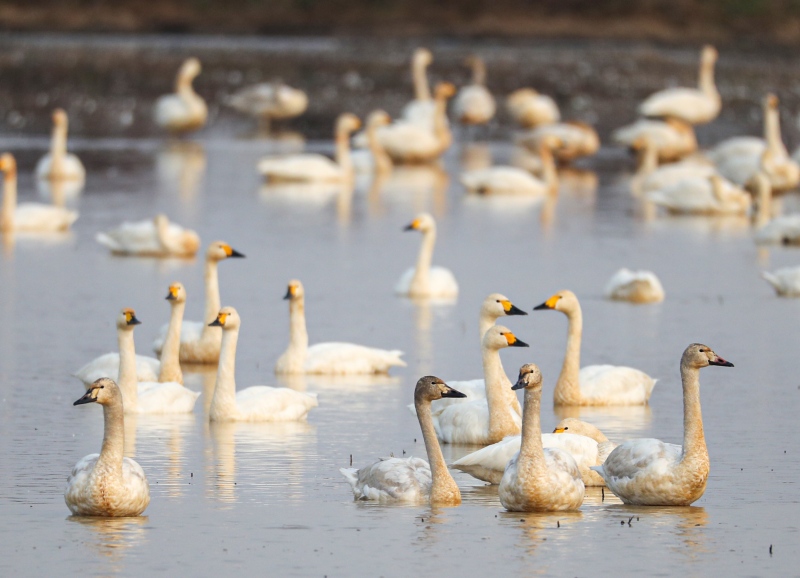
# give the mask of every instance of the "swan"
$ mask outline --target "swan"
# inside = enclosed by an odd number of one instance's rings
[[[800,297],[800,267],[783,267],[772,272],[762,271],[762,277],[772,285],[778,295],[786,297]]]
[[[407,270],[400,279],[395,288],[395,294],[413,297],[456,297],[458,293],[458,285],[451,271],[442,267],[432,267],[431,263],[436,237],[436,222],[431,214],[421,213],[410,224],[405,227],[404,231],[419,230],[423,235],[423,241],[419,252],[416,266]]]
[[[517,137],[516,142],[532,151],[539,151],[543,142],[550,137],[558,140],[558,146],[551,150],[558,161],[568,162],[580,157],[594,155],[599,149],[600,143],[598,135],[594,128],[585,123],[577,121],[569,121],[560,123],[543,124]]]
[[[84,182],[86,173],[84,166],[76,155],[67,152],[67,140],[68,118],[66,112],[59,108],[54,111],[52,116],[53,128],[51,140],[51,150],[36,163],[35,174],[38,180],[58,181],[59,180]]]
[[[309,411],[318,405],[317,394],[298,392],[288,388],[279,388],[259,385],[236,391],[235,376],[236,350],[240,325],[240,317],[233,307],[224,307],[208,326],[222,328],[222,346],[213,397],[209,411],[209,420],[214,421],[236,421],[265,422],[304,421]]]
[[[187,295],[183,283],[175,282],[169,286],[168,293],[165,299],[169,301],[171,308],[171,315],[161,355],[161,361],[157,382],[176,382],[183,385],[183,376],[180,364],[179,357],[181,330]]]
[[[104,424],[104,437],[100,453],[87,455],[76,463],[68,477],[64,497],[66,504],[74,516],[112,516],[116,517],[139,516],[148,507],[150,500],[149,486],[145,473],[139,464],[130,458],[123,457],[124,439],[123,394],[111,378],[101,378],[94,382],[82,397],[72,405],[98,403],[103,406]]]
[[[125,308],[117,318],[117,327],[119,347],[119,388],[123,396],[125,413],[148,414],[179,414],[192,412],[196,401],[200,394],[185,387],[177,381],[162,382],[156,381],[141,381],[137,379],[133,330],[135,326],[141,323],[137,318],[133,309]],[[173,330],[168,332],[165,353],[169,356],[162,362],[162,369],[164,364],[173,371],[178,362],[173,358],[178,348],[169,346],[169,341],[177,338],[180,332]],[[180,324],[182,313],[179,309],[180,314],[172,314],[171,325]]]
[[[795,245],[800,244],[800,213],[782,215],[770,220],[772,208],[772,189],[768,177],[759,171],[754,177],[749,184],[754,193],[756,199],[757,209],[754,219],[754,225],[758,227],[754,234],[754,241],[758,244],[772,244]]]
[[[626,268],[622,268],[615,273],[606,285],[604,293],[607,299],[622,301],[629,301],[635,303],[654,303],[663,301],[665,295],[661,282],[653,272],[644,270],[632,271]]]
[[[585,486],[574,458],[569,453],[557,448],[543,448],[541,439],[540,406],[542,387],[542,375],[535,363],[521,366],[518,380],[513,390],[525,388],[522,432],[519,452],[509,461],[498,487],[498,493],[501,504],[509,511],[567,511],[579,509],[584,499]]]
[[[524,128],[532,128],[542,124],[552,124],[560,121],[560,113],[557,104],[550,96],[539,94],[536,90],[529,88],[521,88],[511,93],[506,100],[506,108],[511,117]]]
[[[267,157],[258,162],[257,169],[268,181],[275,182],[347,182],[353,178],[353,168],[350,156],[349,138],[351,133],[360,127],[360,120],[355,115],[348,113],[340,114],[336,122],[335,135],[336,154],[334,160],[320,154],[298,154],[275,157]]]
[[[184,321],[182,325],[180,353],[180,361],[184,363],[216,363],[219,357],[221,338],[218,332],[206,326],[206,322]],[[218,274],[218,263],[228,258],[244,258],[245,256],[223,241],[216,241],[210,244],[206,253],[205,268],[205,303],[204,318],[214,319],[220,307],[220,296]],[[161,353],[167,329],[166,325],[161,328],[159,337],[153,342],[153,349],[157,354]]]
[[[487,445],[499,441],[506,436],[520,433],[520,410],[516,395],[512,392],[499,355],[499,350],[508,347],[528,347],[528,344],[521,341],[506,327],[497,324],[488,330],[482,340],[482,358],[485,392],[484,397],[453,404],[437,409],[433,416],[436,432],[440,440],[446,443]],[[460,382],[452,381],[455,385]]]
[[[287,349],[278,360],[275,366],[275,374],[317,374],[340,375],[367,374],[386,374],[393,365],[403,367],[407,364],[400,358],[403,352],[398,350],[386,350],[347,343],[335,342],[319,343],[309,347],[306,327],[304,305],[304,288],[299,280],[290,280],[285,298],[289,300],[290,322],[290,341]]]
[[[636,144],[648,142],[654,149],[656,156],[657,162],[666,162],[678,160],[696,151],[698,146],[694,130],[690,124],[675,118],[668,118],[664,120],[646,119],[640,119],[633,123],[619,128],[613,131],[612,138],[614,142],[635,150],[641,146]]]
[[[428,130],[434,130],[435,104],[432,98],[427,78],[427,69],[433,61],[432,54],[428,49],[421,47],[415,50],[412,56],[411,64],[412,80],[414,88],[414,98],[403,107],[401,114],[401,118],[409,123],[416,124]]]
[[[461,176],[461,182],[469,192],[485,194],[543,195],[558,192],[558,176],[552,151],[559,146],[560,142],[557,137],[549,136],[540,140],[539,153],[543,167],[543,178],[539,179],[524,169],[508,166],[497,166],[464,172]]]
[[[709,472],[709,459],[704,436],[700,402],[699,370],[710,365],[728,367],[734,365],[720,357],[707,346],[695,343],[688,346],[681,357],[680,370],[683,390],[684,410],[684,437],[682,446],[663,442],[652,438],[637,439],[626,441],[613,450],[602,465],[592,468],[603,477],[609,489],[626,504],[669,506],[687,506],[699,499],[704,493]]]
[[[460,89],[454,99],[453,108],[456,117],[462,124],[487,124],[493,117],[496,110],[495,100],[486,87],[486,69],[484,61],[480,57],[473,55],[466,59],[465,64],[472,69],[472,83]]]
[[[414,402],[425,445],[428,462],[419,458],[384,458],[358,470],[354,468],[341,468],[340,470],[352,487],[355,499],[362,500],[375,500],[383,502],[398,501],[413,502],[428,501],[435,506],[457,506],[462,502],[459,488],[449,472],[437,439],[431,414],[431,401],[443,398],[461,398],[462,394],[434,376],[427,376],[419,379],[415,387]]]
[[[154,113],[155,123],[173,133],[184,133],[191,132],[203,127],[206,122],[208,114],[206,103],[193,89],[192,82],[201,72],[200,61],[196,58],[189,58],[182,65],[177,74],[174,94],[163,95],[155,102]]]
[[[46,232],[65,231],[78,219],[78,212],[51,205],[36,203],[26,203],[17,205],[17,168],[15,158],[9,153],[5,153],[0,156],[0,169],[3,173],[3,188],[2,211],[0,215],[0,231],[5,232],[15,231]]]
[[[718,174],[714,174],[709,177],[687,177],[663,189],[648,192],[646,198],[655,204],[663,207],[673,214],[737,215],[743,215],[749,212],[752,202],[752,197],[749,192],[737,186]]]
[[[582,330],[582,313],[579,301],[573,292],[565,290],[552,295],[548,300],[534,308],[534,310],[555,310],[564,313],[568,319],[568,336],[564,361],[554,392],[554,404],[574,406],[641,405],[647,404],[656,381],[642,371],[625,366],[595,365],[580,368],[580,354]]]
[[[631,191],[637,195],[670,187],[685,179],[696,178],[708,178],[718,173],[711,160],[701,154],[689,156],[680,161],[658,167],[658,150],[649,137],[644,136],[637,139],[631,146],[639,155],[637,171],[631,182]]]
[[[569,417],[561,420],[554,429],[554,433],[566,433],[568,429],[570,434],[588,437],[598,444],[598,465],[602,464],[614,448],[619,444],[609,441],[606,435],[594,425],[576,418]],[[599,476],[595,471],[591,474]]]
[[[113,254],[164,257],[190,257],[196,254],[200,244],[200,238],[196,232],[182,227],[169,221],[165,214],[158,214],[153,219],[133,222],[126,221],[113,230],[98,233],[95,238],[98,243],[110,249]]]
[[[653,94],[643,101],[638,108],[639,115],[650,117],[671,117],[680,119],[693,125],[708,123],[717,117],[721,108],[721,99],[714,82],[714,66],[718,57],[718,52],[713,46],[707,45],[702,48],[697,89],[687,88],[672,88],[659,91]]]
[[[363,173],[375,172],[380,173],[385,173],[391,170],[392,166],[392,161],[381,145],[378,135],[378,130],[382,127],[391,124],[391,117],[383,110],[377,110],[370,113],[367,118],[366,127],[366,134],[369,150],[357,150],[351,152],[351,160],[355,171]]]
[[[267,125],[274,119],[284,119],[297,117],[306,111],[308,104],[308,97],[304,91],[289,86],[279,81],[258,84],[243,88],[228,97],[225,104],[241,113],[256,117]]]

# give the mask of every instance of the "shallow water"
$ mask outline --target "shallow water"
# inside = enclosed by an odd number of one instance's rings
[[[0,416],[0,574],[231,574],[315,575],[502,574],[793,575],[798,571],[797,413],[800,408],[800,385],[795,368],[799,301],[778,298],[759,276],[760,270],[798,263],[798,251],[786,247],[758,251],[745,219],[646,218],[626,189],[631,163],[624,153],[611,148],[567,174],[557,203],[467,197],[456,180],[463,158],[480,157],[481,149],[460,143],[447,154],[443,169],[399,169],[385,184],[359,180],[354,191],[317,189],[314,194],[264,187],[252,167],[262,154],[298,147],[297,139],[286,141],[238,138],[247,122],[221,113],[219,121],[190,142],[162,142],[142,120],[123,130],[100,119],[75,132],[70,146],[85,162],[90,176],[82,195],[66,202],[82,212],[71,234],[5,239],[0,254]],[[585,320],[583,363],[633,364],[660,379],[648,408],[577,410],[615,440],[649,435],[680,444],[682,421],[678,358],[688,342],[706,342],[737,367],[705,369],[702,374],[705,427],[712,467],[706,494],[691,508],[633,508],[590,488],[581,512],[573,514],[508,514],[501,508],[494,489],[456,473],[465,503],[454,509],[357,503],[337,468],[366,465],[381,455],[425,454],[414,416],[406,410],[416,378],[429,372],[449,380],[480,376],[476,311],[485,294],[500,290],[531,315],[503,320],[531,348],[501,352],[507,373],[532,360],[542,367],[548,401],[563,357],[567,319],[556,313],[529,310],[563,287],[580,296]],[[202,261],[114,258],[93,241],[94,234],[125,219],[148,218],[159,211],[200,233],[204,244],[219,237],[248,256],[219,266],[223,303],[235,306],[244,320],[237,358],[238,385],[282,384],[320,394],[307,424],[208,424],[204,409],[212,394],[214,370],[187,372],[187,385],[203,393],[194,416],[128,419],[126,448],[147,472],[153,498],[144,518],[121,520],[71,519],[63,502],[64,479],[78,458],[98,450],[103,431],[100,407],[71,407],[82,386],[69,374],[94,356],[116,348],[114,319],[119,307],[134,307],[144,324],[135,331],[138,351],[144,354],[170,311],[164,297],[169,282],[182,280],[189,295],[187,319],[202,313]],[[380,380],[307,378],[279,382],[271,369],[287,342],[288,316],[283,294],[290,278],[304,281],[311,341],[345,340],[406,351],[408,367]],[[430,210],[440,221],[435,262],[453,269],[462,289],[455,304],[415,303],[392,295],[393,282],[416,258],[419,236],[400,230],[420,210]],[[620,266],[652,268],[663,281],[668,299],[660,305],[636,306],[602,300],[606,281]],[[37,197],[30,170],[45,148],[50,103],[31,115],[39,128],[2,126],[2,147],[18,153],[21,201]],[[73,50],[65,39],[4,39],[51,72],[64,68],[53,61],[52,46]],[[586,46],[552,45],[536,48],[534,60],[572,61]],[[146,53],[178,59],[197,41],[152,41]],[[679,79],[692,78],[692,50],[650,52],[680,68]],[[751,119],[727,116],[707,129],[707,135],[751,129]],[[784,74],[780,62],[762,55],[747,69],[754,75]],[[327,109],[296,125],[323,136],[333,116]],[[206,48],[220,69],[234,61],[236,44]],[[499,162],[511,157],[511,147],[493,139],[485,149]],[[330,40],[286,44],[297,53],[324,51]],[[61,94],[72,103],[90,83],[82,76]],[[546,401],[542,417],[545,430],[560,418]],[[444,446],[446,459],[452,461],[474,448]],[[308,140],[307,150],[331,152],[328,141]],[[728,64],[720,85],[732,86],[736,67]],[[524,53],[522,48],[495,46],[496,53]],[[83,63],[104,50],[79,51]],[[6,121],[12,84],[4,83]],[[469,47],[444,43],[445,55]],[[392,52],[388,42],[373,58]],[[598,62],[613,57],[597,49]]]

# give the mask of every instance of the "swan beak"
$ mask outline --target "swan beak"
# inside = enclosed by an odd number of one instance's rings
[[[178,291],[177,287],[170,287],[169,290],[168,294],[166,297],[167,300],[176,300]]]
[[[232,248],[230,248],[230,252],[227,256],[230,257],[245,258],[245,255],[239,252]]]
[[[512,333],[504,333],[509,347],[529,347],[528,344],[520,340]]]
[[[463,393],[458,391],[446,385],[446,390],[442,394],[442,398],[463,398],[468,397]]]
[[[90,403],[97,402],[96,397],[93,396],[95,389],[90,389],[79,399],[72,404],[75,406]]]
[[[215,320],[211,322],[208,326],[217,327],[224,327],[225,321],[227,316],[228,315],[224,313],[220,313]]]
[[[528,384],[527,384],[522,375],[520,375],[518,381],[510,388],[513,390],[517,390],[526,388]]]
[[[554,295],[544,302],[538,306],[534,307],[534,310],[540,310],[555,309],[557,303],[560,298],[560,295]]]
[[[136,317],[134,313],[130,313],[126,315],[127,319],[126,323],[128,324],[126,325],[137,325],[141,324],[141,321]]]
[[[501,301],[506,315],[528,315],[527,313],[514,305],[509,301]]]
[[[568,427],[556,427],[553,431],[554,434],[561,434],[566,432],[567,429],[568,431]]]
[[[718,356],[717,355],[716,359],[712,360],[709,361],[709,365],[729,367],[734,367],[734,365],[730,362]]]
[[[287,291],[284,297],[282,298],[285,300],[289,300],[293,298],[294,294],[293,288],[290,284],[290,286],[288,286]]]
[[[419,226],[419,221],[420,220],[416,219],[415,220],[410,223],[410,224],[403,228],[403,231],[409,231],[416,230]]]

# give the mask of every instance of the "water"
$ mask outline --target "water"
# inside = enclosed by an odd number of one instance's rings
[[[798,301],[776,298],[759,271],[799,262],[793,248],[756,249],[744,219],[645,218],[626,190],[631,163],[623,152],[608,148],[567,174],[557,203],[467,197],[456,180],[464,156],[482,154],[462,142],[448,153],[442,169],[399,169],[382,187],[360,179],[354,191],[329,190],[303,196],[263,187],[253,167],[262,154],[299,147],[297,137],[284,141],[242,138],[248,123],[221,109],[213,125],[191,142],[167,143],[147,124],[148,99],[138,95],[132,125],[115,125],[105,108],[133,97],[95,93],[109,78],[84,72],[87,66],[130,66],[143,54],[175,62],[200,47],[208,68],[236,68],[240,52],[252,59],[286,52],[322,78],[328,73],[314,59],[339,69],[385,70],[366,99],[341,92],[292,127],[314,137],[325,136],[338,106],[364,112],[383,92],[407,90],[406,79],[390,75],[382,55],[400,72],[408,46],[388,41],[355,59],[357,41],[203,42],[199,41],[84,39],[87,47],[63,38],[7,37],[3,76],[17,66],[19,75],[2,86],[2,147],[18,153],[21,201],[37,197],[30,170],[47,147],[48,111],[56,102],[40,106],[25,97],[59,83],[58,104],[71,104],[95,94],[96,112],[72,118],[72,147],[90,171],[87,187],[74,204],[82,216],[67,236],[5,240],[0,255],[0,512],[0,574],[175,575],[269,574],[282,576],[539,574],[792,575],[798,571],[797,414],[800,409],[800,381],[795,377]],[[569,287],[581,298],[585,320],[583,362],[635,365],[660,379],[648,408],[578,410],[616,440],[649,435],[680,444],[682,423],[678,360],[687,343],[704,341],[737,367],[704,369],[701,376],[705,426],[712,468],[706,494],[691,508],[634,508],[591,488],[579,514],[511,514],[503,511],[495,490],[457,472],[465,503],[454,509],[357,503],[337,468],[366,465],[381,455],[425,454],[415,417],[406,410],[417,378],[429,372],[449,380],[480,376],[476,310],[487,293],[501,291],[531,315],[503,320],[531,348],[501,351],[507,374],[534,360],[545,374],[545,401],[550,398],[565,346],[566,320],[560,313],[530,311],[554,292]],[[95,232],[160,212],[200,233],[204,244],[222,238],[248,257],[220,264],[222,302],[237,307],[243,321],[237,360],[237,385],[282,384],[320,394],[307,424],[209,424],[204,413],[213,389],[214,370],[187,372],[187,385],[203,393],[194,416],[128,418],[126,447],[147,472],[153,498],[144,518],[124,520],[83,520],[70,518],[62,497],[66,476],[79,457],[98,451],[103,430],[100,407],[71,405],[81,394],[80,383],[68,375],[94,356],[116,348],[114,318],[122,306],[134,307],[143,323],[136,331],[137,351],[145,353],[170,310],[164,298],[169,282],[181,280],[188,291],[187,319],[202,315],[202,261],[113,258],[93,240]],[[271,372],[288,339],[288,312],[282,296],[291,277],[304,281],[311,341],[344,340],[406,351],[408,367],[380,380],[307,378],[281,382]],[[420,210],[432,211],[440,226],[434,262],[452,268],[462,292],[453,305],[414,303],[392,295],[395,280],[415,259],[420,237],[400,230]],[[602,300],[604,282],[621,266],[652,268],[664,283],[668,298],[660,305],[634,306]],[[719,79],[724,92],[759,95],[767,84],[788,78],[780,56],[758,54],[726,63],[724,51]],[[591,48],[590,72],[601,69],[625,48],[550,44],[530,48],[533,69],[547,60],[572,63]],[[693,78],[694,49],[637,49],[637,59],[656,59],[686,84]],[[727,113],[701,137],[758,130],[758,119]],[[635,90],[624,99],[601,86],[586,115],[615,100],[625,121],[632,115]],[[492,129],[488,150],[498,163],[512,156],[503,124]],[[147,78],[122,75],[129,88],[147,82],[158,93],[172,83],[154,74]],[[523,59],[526,46],[485,45],[490,54]],[[433,46],[453,63],[469,46],[442,42]],[[305,149],[331,153],[330,141],[312,138]],[[546,430],[560,419],[546,401],[542,418]],[[444,446],[446,460],[453,461],[473,448]],[[29,124],[13,127],[8,120],[13,109]],[[61,75],[71,66],[78,76],[66,86]],[[518,83],[495,72],[498,88]],[[734,111],[758,105],[733,99]],[[600,113],[601,132],[614,125]]]

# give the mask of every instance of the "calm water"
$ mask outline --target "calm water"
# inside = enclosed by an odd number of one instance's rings
[[[797,571],[800,383],[796,366],[800,301],[776,298],[759,271],[800,262],[797,249],[756,250],[745,219],[644,218],[626,189],[631,163],[622,151],[609,149],[567,174],[557,203],[466,197],[457,180],[463,162],[488,153],[501,163],[513,153],[501,140],[453,147],[441,169],[398,169],[385,184],[360,179],[354,191],[322,190],[307,193],[263,187],[253,167],[262,154],[301,147],[302,140],[246,139],[247,122],[219,109],[217,121],[189,143],[161,141],[148,123],[149,98],[171,85],[171,72],[132,78],[133,61],[175,63],[201,45],[213,79],[201,87],[210,98],[231,83],[213,71],[260,66],[264,77],[272,61],[286,80],[303,85],[291,71],[306,70],[316,87],[328,76],[319,61],[339,72],[364,69],[359,79],[374,86],[329,94],[294,129],[324,137],[338,108],[362,113],[392,89],[395,113],[409,92],[403,62],[410,45],[383,43],[372,53],[329,40],[264,43],[165,39],[120,41],[9,37],[3,40],[0,145],[19,157],[21,201],[37,198],[31,170],[47,146],[48,112],[55,104],[84,107],[83,119],[74,108],[72,146],[90,170],[87,187],[73,203],[82,214],[70,235],[7,239],[0,254],[0,574],[228,575],[234,572],[282,576],[539,574],[544,575],[797,575]],[[631,364],[659,378],[649,408],[579,410],[615,440],[650,435],[679,444],[683,434],[678,359],[688,342],[704,341],[737,367],[704,369],[702,400],[712,470],[705,496],[691,508],[633,508],[591,488],[579,514],[508,514],[493,489],[458,473],[464,504],[454,509],[357,503],[337,468],[366,465],[381,455],[425,454],[415,419],[407,409],[417,377],[432,373],[449,380],[480,376],[476,310],[487,293],[500,290],[527,311],[563,287],[573,289],[582,300],[585,324],[583,362]],[[280,384],[271,369],[288,342],[288,312],[282,297],[289,278],[305,283],[310,341],[345,340],[406,351],[408,367],[382,380],[303,378],[282,384],[320,394],[307,424],[208,424],[204,410],[213,389],[214,370],[187,373],[187,385],[203,393],[194,416],[128,418],[126,450],[147,471],[153,498],[144,518],[121,520],[71,519],[62,498],[66,476],[76,460],[99,449],[103,429],[100,407],[72,407],[83,388],[70,374],[89,359],[116,348],[114,319],[121,306],[134,307],[144,324],[136,330],[137,349],[144,354],[170,311],[164,299],[169,282],[181,280],[189,293],[187,319],[202,315],[202,262],[111,257],[92,239],[97,231],[160,212],[200,232],[204,243],[223,238],[248,258],[220,264],[222,303],[235,306],[244,320],[237,358],[237,385]],[[420,238],[400,229],[420,210],[432,211],[440,223],[435,262],[453,269],[462,291],[454,305],[415,304],[392,295],[395,279],[414,262]],[[790,82],[788,61],[770,53],[726,62],[723,51],[719,83],[740,114],[727,113],[700,137],[758,130],[758,119],[749,117],[763,89]],[[546,62],[570,63],[562,83],[577,82],[571,72],[583,58],[589,79],[631,51],[619,47],[546,45],[529,48],[485,45],[497,62],[530,62],[518,78],[496,79],[498,92],[541,77],[546,89],[558,75]],[[633,89],[615,93],[602,83],[583,115],[596,115],[603,131],[614,125],[602,112],[615,101],[621,121],[629,120],[635,98],[665,82],[692,82],[695,50],[636,49],[633,59],[648,71]],[[567,319],[554,312],[504,320],[531,349],[508,349],[501,353],[508,374],[530,360],[542,366],[548,400],[562,361]],[[603,284],[620,266],[652,268],[664,283],[668,299],[660,305],[632,306],[602,300]],[[468,46],[438,43],[452,69]],[[330,141],[308,140],[306,149],[331,153]],[[545,402],[542,425],[550,429],[559,418]],[[445,446],[446,459],[456,459],[473,448]],[[123,104],[133,110],[130,125],[118,120]],[[284,53],[304,65],[292,70],[279,58]],[[133,98],[112,83],[126,88],[149,85]],[[108,77],[115,62],[129,73]],[[661,75],[644,64],[655,60],[663,66]]]

